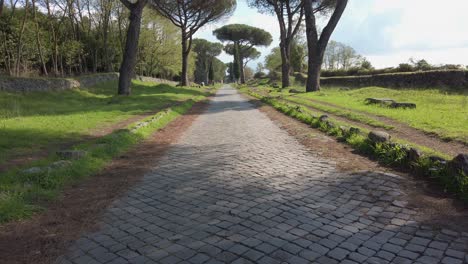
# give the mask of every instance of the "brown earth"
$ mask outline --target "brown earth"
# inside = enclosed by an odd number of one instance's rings
[[[8,224],[0,226],[0,263],[14,264],[19,263],[32,263],[37,264],[50,263],[59,256],[63,254],[73,241],[80,237],[82,233],[90,231],[96,228],[97,221],[106,207],[110,205],[112,201],[121,196],[130,187],[137,183],[146,173],[152,169],[157,161],[165,152],[183,133],[206,107],[206,102],[195,103],[193,108],[186,114],[180,117],[142,143],[135,147],[124,155],[114,160],[98,174],[80,183],[67,187],[62,193],[59,199],[47,205],[47,210],[27,220]]]
[[[444,140],[437,135],[432,133],[428,133],[424,131],[411,127],[406,124],[387,117],[380,116],[361,111],[351,109],[333,104],[312,99],[306,99],[312,102],[328,106],[351,112],[358,113],[392,126],[395,127],[387,132],[396,138],[405,140],[418,145],[423,146],[454,157],[461,153],[468,153],[468,145],[463,142],[455,140],[451,141]],[[348,119],[319,109],[312,106],[308,106],[302,105],[319,113],[325,113],[332,118],[341,121],[355,125],[370,130],[385,130],[382,128],[376,128],[361,122]],[[259,90],[255,89],[255,92],[265,96],[268,95]],[[299,103],[290,101],[285,98],[284,101],[300,105]]]
[[[464,142],[457,140],[446,140],[440,137],[434,133],[430,133],[411,127],[406,124],[387,117],[373,114],[363,111],[356,110],[333,104],[312,99],[306,99],[315,103],[333,107],[339,109],[364,115],[368,117],[382,122],[389,125],[393,126],[394,128],[390,130],[391,133],[396,135],[400,138],[402,138],[415,143],[421,145],[449,154],[454,156],[461,153],[468,153],[468,144]]]

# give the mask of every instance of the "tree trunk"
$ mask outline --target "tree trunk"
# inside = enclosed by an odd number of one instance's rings
[[[22,55],[21,57],[23,42],[23,35],[25,30],[25,26],[27,18],[28,0],[26,0],[25,3],[24,7],[25,11],[21,26],[18,39],[17,49],[16,58],[15,71],[15,75],[18,76],[20,75],[20,67],[21,61]]]
[[[4,0],[0,0],[0,16],[2,16],[4,5]]]
[[[189,47],[188,38],[185,32],[185,29],[182,29],[182,70],[180,78],[181,78],[180,83],[181,86],[187,86],[189,85],[188,74],[188,66],[189,52]]]
[[[306,92],[309,92],[320,91],[321,87],[320,86],[321,65],[323,63],[315,61],[313,57],[309,55],[309,60],[308,65],[309,63],[308,72],[308,76],[306,84]]]
[[[57,35],[54,23],[53,22],[52,13],[50,5],[50,1],[47,0],[45,1],[46,5],[48,18],[49,26],[51,33],[52,43],[53,41],[52,48],[53,50],[51,55],[52,67],[54,76],[58,76],[59,74],[58,59],[58,44]]]
[[[239,61],[240,59],[239,63],[240,71],[240,80],[241,84],[245,84],[246,82],[245,78],[244,63],[244,58],[241,56],[239,56]]]
[[[284,42],[280,44],[281,57],[282,61],[282,88],[286,88],[290,86],[290,75],[289,77],[290,71],[290,44]]]
[[[137,55],[141,21],[143,9],[146,4],[146,0],[141,0],[135,4],[131,6],[130,12],[129,23],[125,48],[123,59],[120,69],[119,81],[118,88],[118,95],[130,95],[131,91],[131,80],[134,74],[135,67],[137,60]]]
[[[327,24],[319,36],[316,25],[316,21],[313,8],[313,4],[314,0],[304,0],[306,31],[308,46],[309,57],[308,62],[308,77],[306,89],[306,92],[320,91],[320,74],[324,56],[329,40],[341,17],[346,7],[348,0],[337,0],[335,8]]]
[[[37,19],[36,8],[36,4],[35,0],[32,0],[33,16],[34,21],[36,29],[36,42],[38,50],[40,60],[41,64],[42,70],[45,76],[48,76],[48,73],[44,58],[42,46],[40,39],[40,32],[38,23]]]

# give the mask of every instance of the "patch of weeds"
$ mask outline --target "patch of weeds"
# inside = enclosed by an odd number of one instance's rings
[[[407,151],[408,147],[398,144],[378,143],[373,147],[373,151],[380,162],[386,165],[395,166],[400,166],[406,164],[408,156]]]

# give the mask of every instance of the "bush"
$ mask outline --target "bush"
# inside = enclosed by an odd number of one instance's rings
[[[271,81],[277,81],[281,80],[281,76],[282,76],[280,72],[274,71],[270,71],[269,75],[268,73],[268,79],[269,77]]]
[[[254,78],[257,79],[263,79],[267,77],[267,75],[263,72],[258,72],[254,74]]]

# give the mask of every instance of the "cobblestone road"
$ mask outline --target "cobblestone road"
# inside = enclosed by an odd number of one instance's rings
[[[468,263],[468,234],[425,226],[413,221],[418,212],[405,208],[404,196],[399,189],[399,182],[404,180],[395,175],[379,173],[344,174],[336,171],[333,163],[315,158],[301,145],[227,85],[213,99],[207,111],[198,118],[178,143],[173,146],[161,161],[140,183],[112,204],[103,217],[99,231],[84,236],[74,244],[67,255],[59,258],[58,263],[304,263]]]

